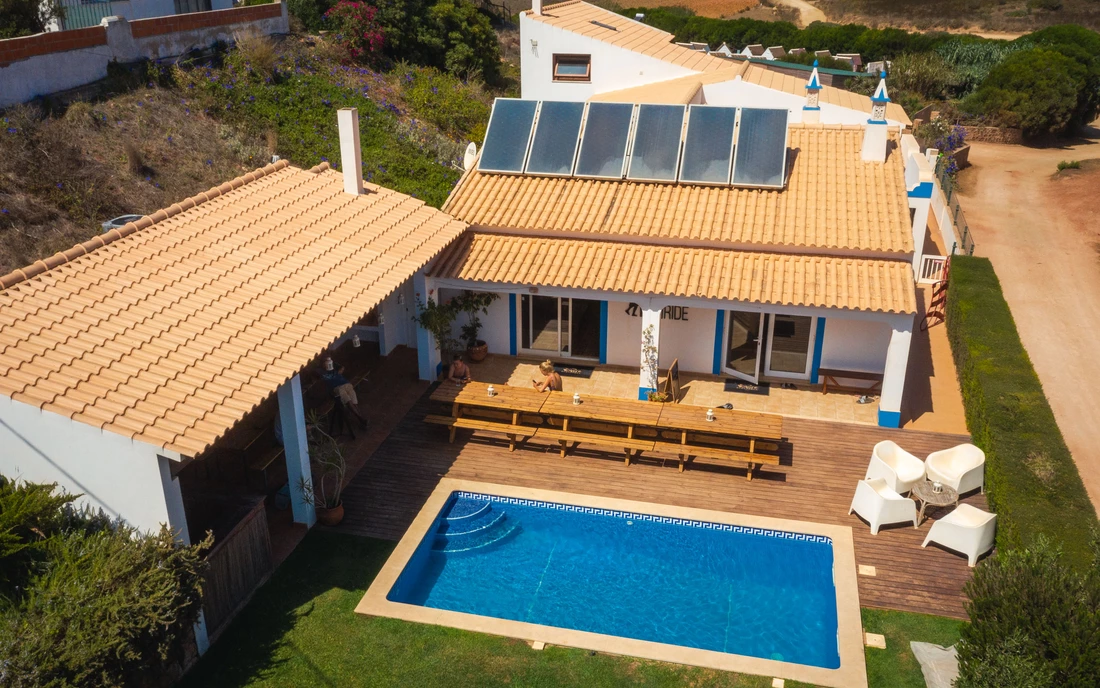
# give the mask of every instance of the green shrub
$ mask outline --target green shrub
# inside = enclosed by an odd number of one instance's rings
[[[989,116],[1013,126],[1019,126],[1027,136],[1063,133],[1069,128],[1078,109],[1078,92],[1085,87],[1086,71],[1078,62],[1056,51],[1040,48],[1033,48],[1011,54],[1000,64],[991,71],[983,83],[963,104],[968,111]]]
[[[363,170],[365,179],[421,199],[435,207],[442,205],[459,176],[454,157],[461,156],[461,147],[451,142],[441,142],[433,138],[428,128],[415,122],[406,126],[398,116],[400,110],[384,92],[374,95],[382,77],[367,69],[333,65],[307,55],[280,55],[274,79],[266,80],[231,59],[224,68],[176,69],[176,80],[196,100],[195,109],[204,108],[212,115],[252,136],[262,137],[275,130],[278,154],[305,169],[326,161],[334,164],[339,161],[339,140],[335,111],[344,106],[359,109]]]
[[[979,566],[964,589],[970,623],[964,626],[959,645],[960,675],[957,688],[1031,687],[1040,688],[1092,688],[1100,674],[1100,560],[1094,560],[1090,571],[1086,575],[1073,570],[1061,561],[1061,552],[1045,537],[1040,537],[1028,548],[999,551],[997,557]]]
[[[64,11],[57,0],[0,0],[0,39],[4,39],[36,34],[44,32],[51,20],[61,18]]]
[[[326,28],[324,14],[335,5],[336,0],[288,0],[287,10],[290,15],[300,20],[305,28],[311,32],[317,32]]]
[[[947,329],[963,395],[967,424],[975,444],[986,452],[986,486],[991,509],[998,514],[997,545],[1003,549],[1028,545],[1044,534],[1061,544],[1069,564],[1082,569],[1092,560],[1089,548],[1091,529],[1097,525],[1096,515],[1018,333],[989,259],[961,256],[953,256],[948,301]]]
[[[1079,161],[1074,160],[1072,161],[1062,161],[1058,163],[1057,167],[1058,171],[1062,171],[1068,169],[1080,169],[1081,165]]]
[[[179,669],[185,640],[189,637],[201,607],[201,587],[210,539],[193,546],[180,546],[166,527],[156,535],[145,535],[98,514],[71,509],[72,496],[54,494],[56,485],[13,485],[0,478],[0,522],[4,522],[2,560],[5,571],[15,567],[21,584],[15,588],[10,578],[0,590],[0,684],[18,688],[36,686],[129,686],[148,685],[149,678]],[[35,551],[33,566],[27,567],[27,552]]]
[[[489,96],[475,83],[464,82],[453,76],[429,67],[408,67],[396,70],[404,81],[403,96],[407,105],[416,116],[433,124],[446,134],[460,140],[468,140],[480,144],[483,139],[491,108]]]
[[[500,76],[500,52],[499,43],[488,16],[469,0],[375,0],[379,9],[377,17],[385,35],[384,53],[395,62],[405,61],[446,71],[466,80],[480,78],[493,84]]]
[[[1063,5],[1063,0],[1027,0],[1027,9],[1049,11],[1057,11],[1062,9]]]
[[[933,52],[925,53],[906,53],[893,60],[889,76],[889,82],[892,89],[901,92],[909,92],[926,99],[941,99],[946,97],[957,81],[955,70],[943,57]]]

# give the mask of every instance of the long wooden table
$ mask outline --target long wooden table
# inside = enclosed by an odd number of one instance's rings
[[[748,465],[747,478],[751,480],[755,463],[779,464],[778,443],[783,440],[783,417],[778,415],[718,408],[714,409],[714,420],[707,420],[707,409],[693,406],[666,405],[657,424],[664,434],[673,433],[677,436],[677,442],[658,441],[656,449],[678,454],[680,472],[684,471],[687,463],[695,456],[702,456],[743,461]],[[731,438],[744,438],[746,447],[721,446],[716,442]]]
[[[460,384],[445,380],[432,394],[431,399],[451,406],[451,416],[431,415],[425,418],[426,422],[450,427],[449,441],[453,443],[457,428],[503,433],[508,437],[510,450],[514,451],[517,441],[535,434],[536,428],[522,425],[522,415],[539,413],[547,395],[532,388],[524,388],[505,385],[494,385],[494,394],[490,397],[487,383],[475,382]],[[511,422],[504,422],[488,418],[471,417],[466,414],[471,409],[497,411],[511,414]]]
[[[622,448],[628,466],[634,453],[653,449],[653,440],[638,439],[635,434],[636,427],[652,427],[656,425],[662,412],[661,404],[594,395],[582,395],[576,404],[572,394],[563,392],[549,392],[541,410],[542,415],[562,419],[562,429],[540,429],[536,436],[557,440],[563,458],[570,443],[578,444],[582,442]],[[611,426],[619,431],[604,432],[570,429],[571,421],[587,421]]]
[[[574,403],[573,394],[562,392],[539,392],[533,388],[493,385],[496,394],[489,396],[487,383],[473,382],[461,385],[448,381],[441,384],[431,396],[432,401],[451,406],[451,415],[429,415],[424,421],[450,427],[450,442],[454,442],[456,428],[496,432],[508,435],[512,451],[520,438],[536,437],[558,443],[561,456],[582,443],[614,448],[624,451],[627,466],[635,455],[654,450],[678,454],[680,472],[696,456],[737,461],[747,463],[749,481],[756,463],[778,464],[777,445],[783,440],[783,418],[779,415],[714,408],[715,420],[707,421],[705,407],[665,404],[595,395],[580,395],[580,403]],[[509,421],[476,416],[476,410],[510,413]],[[531,425],[530,416],[539,416],[539,421]]]

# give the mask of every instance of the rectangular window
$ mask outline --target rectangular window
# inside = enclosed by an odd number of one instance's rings
[[[553,54],[553,81],[591,82],[591,55],[586,55]]]

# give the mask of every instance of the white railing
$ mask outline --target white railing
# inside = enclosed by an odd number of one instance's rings
[[[933,284],[942,280],[947,261],[947,256],[931,255],[923,255],[916,281],[920,284]]]

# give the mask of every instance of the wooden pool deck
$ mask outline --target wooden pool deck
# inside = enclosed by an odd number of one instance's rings
[[[751,482],[745,480],[745,469],[697,462],[692,470],[679,474],[675,459],[662,466],[660,454],[647,455],[627,468],[620,454],[581,449],[562,459],[550,444],[532,442],[510,454],[506,438],[460,431],[454,444],[447,443],[447,430],[422,423],[431,406],[426,393],[363,465],[344,492],[346,516],[338,531],[392,540],[400,539],[441,478],[446,477],[733,512],[851,526],[854,533],[857,565],[875,566],[876,576],[859,575],[860,604],[865,606],[965,618],[962,587],[971,574],[964,557],[933,546],[919,548],[931,525],[931,517],[918,530],[904,524],[884,526],[876,537],[859,517],[846,514],[858,479],[863,477],[874,443],[890,438],[918,457],[969,440],[964,436],[786,417],[784,429],[790,443],[781,451],[781,465],[760,468]],[[985,496],[973,494],[962,500],[985,509]],[[928,508],[932,518],[942,517],[949,509]]]

